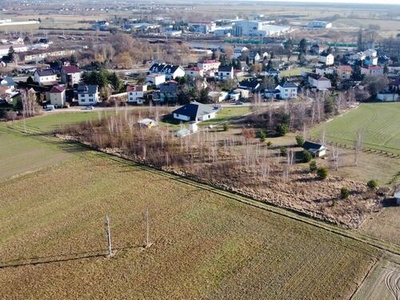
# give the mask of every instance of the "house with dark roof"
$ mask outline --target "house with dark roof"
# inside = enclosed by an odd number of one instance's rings
[[[297,98],[298,86],[293,82],[287,81],[282,85],[278,85],[275,90],[279,90],[279,97],[284,100]]]
[[[80,69],[76,66],[72,65],[68,66],[63,66],[61,69],[61,81],[63,84],[67,84],[68,86],[72,86],[75,84],[79,84],[81,79],[81,75],[82,73]]]
[[[334,55],[330,53],[326,52],[322,52],[319,56],[319,62],[320,62],[327,66],[330,66],[334,64]]]
[[[40,85],[52,85],[56,83],[57,83],[57,76],[56,72],[52,69],[44,69],[40,70],[36,70],[34,73],[34,81],[38,83]]]
[[[204,121],[215,118],[218,110],[216,110],[213,106],[200,103],[196,102],[192,102],[185,105],[172,112],[173,118],[178,120],[185,121],[190,121],[199,122]]]
[[[99,93],[98,86],[96,85],[78,85],[77,89],[78,101],[79,105],[88,106],[92,105],[96,105],[99,101]]]
[[[326,147],[321,144],[305,141],[302,146],[304,150],[306,150],[310,152],[314,157],[321,157],[325,155],[327,150]]]
[[[223,80],[232,79],[234,78],[234,69],[232,65],[228,65],[230,66],[219,66],[218,69],[217,76],[219,80]]]
[[[159,101],[162,103],[176,103],[178,96],[178,84],[175,80],[171,80],[161,84],[159,87]]]
[[[260,86],[260,82],[255,78],[248,78],[250,79],[246,79],[239,82],[238,87],[239,88],[251,91],[251,92],[255,92],[259,90]]]
[[[148,75],[153,74],[164,74],[166,79],[167,80],[174,79],[185,76],[185,72],[183,68],[177,65],[174,65],[162,63],[155,63],[149,68]]]
[[[50,100],[50,104],[57,108],[60,108],[64,106],[66,102],[66,94],[65,87],[57,85],[56,85],[52,87],[52,88],[48,93],[48,99]]]

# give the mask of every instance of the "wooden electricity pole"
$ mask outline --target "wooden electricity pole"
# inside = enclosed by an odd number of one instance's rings
[[[110,222],[108,216],[106,216],[105,222],[106,230],[106,234],[108,249],[108,253],[107,257],[111,257],[113,256],[112,247],[111,233],[110,228]]]
[[[150,234],[149,230],[150,232],[149,223],[149,211],[147,207],[146,212],[146,239],[145,248],[151,247],[152,243],[150,243]]]

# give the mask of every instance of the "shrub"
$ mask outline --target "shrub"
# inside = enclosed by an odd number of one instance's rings
[[[310,171],[313,172],[317,171],[317,162],[314,160],[312,160],[309,165]]]
[[[306,150],[304,150],[303,153],[303,162],[306,163],[310,162],[312,158],[312,156],[310,152]]]
[[[223,126],[223,131],[228,131],[229,129],[229,124],[228,123],[224,123]]]
[[[285,135],[289,130],[289,128],[287,124],[278,124],[276,128],[276,132],[278,136],[285,136]]]
[[[375,189],[379,186],[378,185],[377,181],[373,180],[371,180],[367,182],[367,186],[371,189]]]
[[[261,131],[259,134],[260,142],[265,142],[266,136],[266,135],[265,131]]]
[[[350,193],[349,189],[346,187],[342,187],[340,193],[340,198],[343,199],[347,199]]]
[[[268,147],[270,147],[274,144],[270,141],[268,141],[267,144]]]
[[[287,154],[287,148],[285,147],[281,147],[280,150],[280,155],[282,156],[286,156]]]
[[[321,167],[317,169],[317,177],[321,180],[323,180],[327,178],[328,174],[328,170],[324,167]]]
[[[300,135],[298,135],[294,138],[296,138],[296,142],[298,146],[302,146],[303,145],[305,141],[303,137]]]

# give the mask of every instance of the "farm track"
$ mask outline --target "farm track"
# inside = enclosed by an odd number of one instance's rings
[[[387,289],[388,289],[395,300],[400,300],[400,274],[395,272],[396,271],[392,270],[387,273],[385,277],[385,284]]]

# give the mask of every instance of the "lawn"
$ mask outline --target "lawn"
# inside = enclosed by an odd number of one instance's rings
[[[0,186],[0,217],[3,229],[0,235],[0,283],[3,299],[48,298],[77,299],[123,298],[180,299],[340,299],[349,298],[377,258],[378,252],[369,246],[295,220],[235,201],[198,184],[189,184],[177,177],[157,172],[98,152],[84,151],[64,163],[7,181]],[[107,214],[110,218],[115,258],[105,259],[106,250],[104,231],[104,218]],[[145,235],[144,211],[148,208],[150,213],[150,239],[153,245],[145,251],[142,247]]]
[[[353,148],[356,138],[357,132],[361,130],[362,140],[362,146],[364,150],[370,149],[374,151],[383,151],[400,155],[400,123],[399,119],[400,111],[400,103],[372,103],[368,104],[362,104],[357,108],[350,111],[341,116],[337,117],[333,120],[316,127],[310,131],[311,137],[318,139],[322,136],[325,129],[326,140],[331,143],[337,143],[346,145]]]

